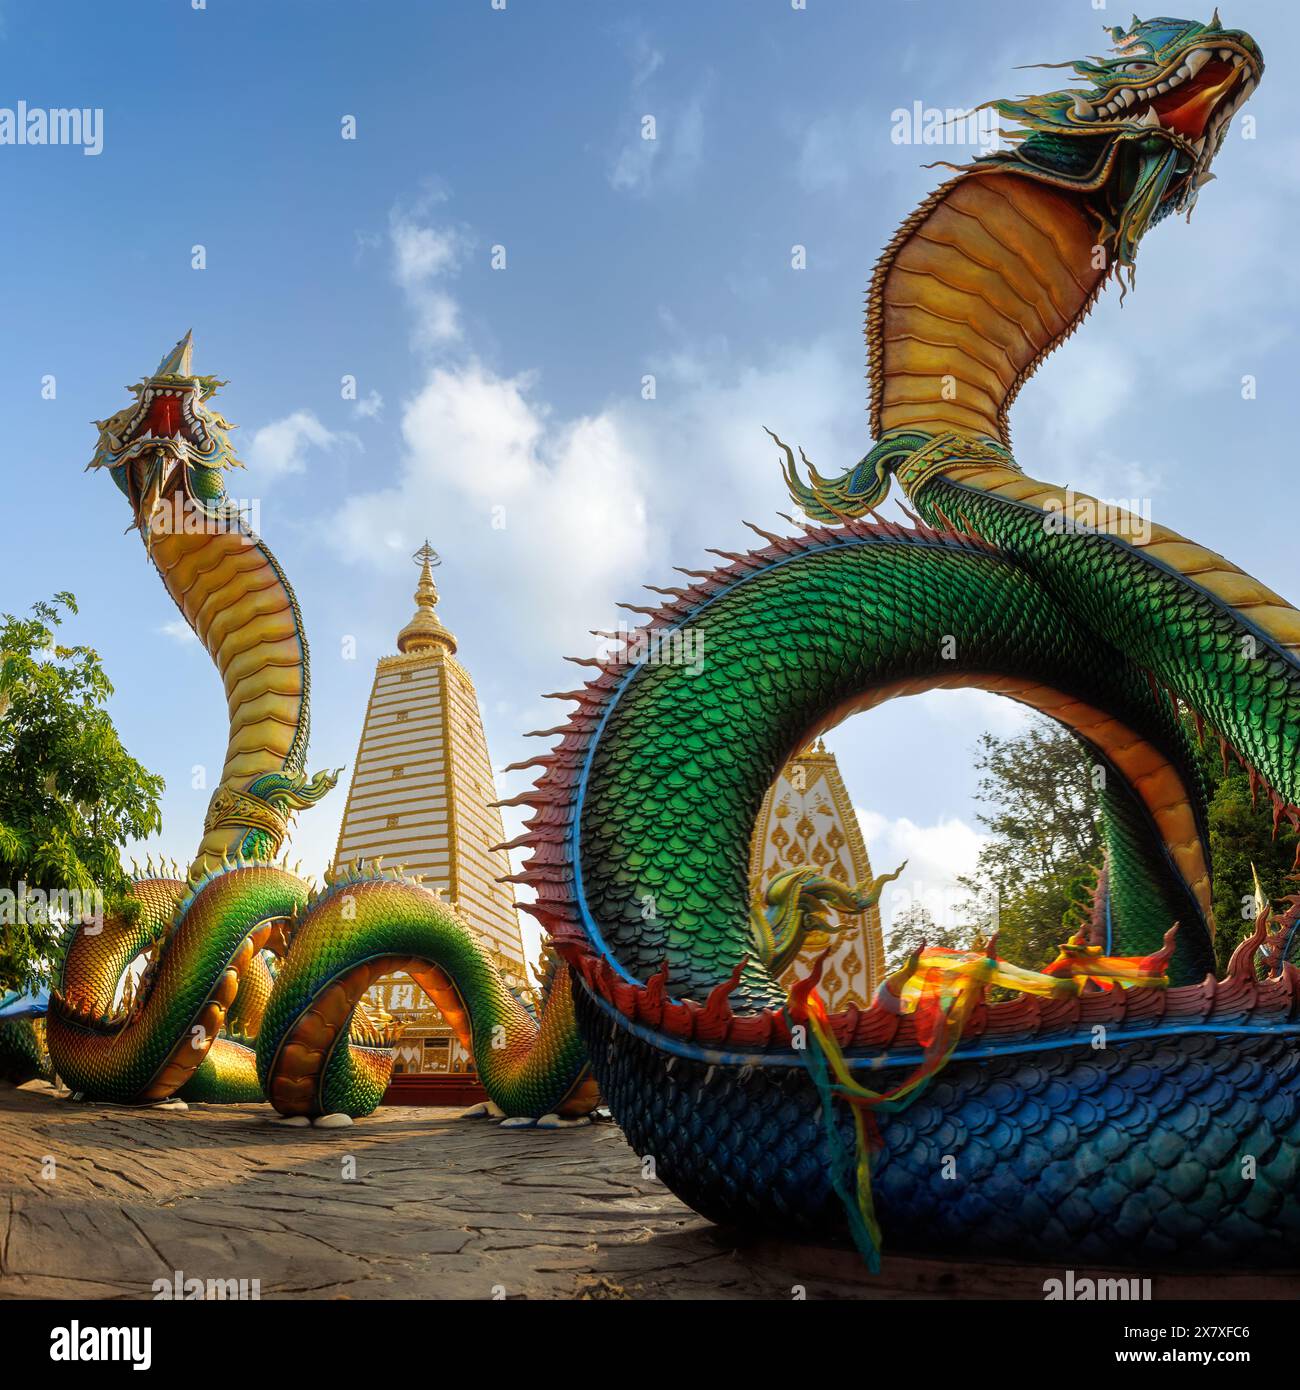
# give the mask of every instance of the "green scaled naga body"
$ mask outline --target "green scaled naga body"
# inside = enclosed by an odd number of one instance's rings
[[[1017,146],[963,168],[906,220],[876,266],[866,314],[875,448],[843,477],[823,478],[781,445],[787,484],[807,523],[672,589],[635,647],[668,650],[688,635],[696,666],[614,659],[585,688],[534,793],[535,909],[575,969],[578,1016],[602,1092],[630,1141],[677,1194],[710,1218],[806,1237],[854,1237],[870,1259],[883,1246],[1028,1258],[1252,1265],[1294,1263],[1300,1235],[1300,978],[1289,961],[1296,910],[1274,920],[1266,903],[1223,980],[1214,979],[1211,856],[1201,776],[1183,710],[1218,733],[1271,796],[1277,817],[1300,821],[1300,613],[1257,581],[1194,541],[1026,474],[1010,450],[1008,408],[1039,363],[1078,327],[1111,276],[1131,278],[1138,244],[1148,228],[1193,204],[1231,123],[1263,72],[1258,45],[1215,17],[1206,23],[1159,18],[1112,31],[1116,56],[1073,64],[1085,86],[994,107],[1026,132]],[[1073,731],[1103,770],[1107,876],[1090,926],[1045,973],[1074,975],[1078,989],[1060,994],[988,955],[925,951],[864,1010],[826,1015],[811,979],[786,998],[773,976],[771,934],[752,930],[744,850],[765,790],[792,751],[842,718],[898,696],[957,686],[995,691],[1051,716]],[[920,518],[911,530],[872,517],[896,476]],[[1023,997],[990,1005],[982,989],[1007,980]],[[1085,974],[1108,958],[1109,981]]]
[[[566,967],[557,966],[541,1026],[505,986],[467,923],[442,899],[401,875],[357,866],[317,891],[275,860],[294,812],[314,805],[335,783],[336,773],[306,774],[309,682],[308,649],[297,599],[277,562],[224,489],[226,471],[237,466],[224,421],[209,404],[221,382],[194,372],[189,334],[134,391],[135,402],[103,424],[91,468],[106,469],[127,498],[150,559],[222,675],[231,717],[226,762],[206,818],[204,837],[190,871],[138,880],[134,915],[72,926],[51,997],[48,1044],[58,1074],[77,1094],[124,1103],[272,1101],[285,1116],[362,1115],[377,1106],[390,1077],[398,1029],[368,1013],[362,995],[381,975],[404,968],[432,995],[475,1058],[492,1101],[512,1117],[582,1116],[597,1100],[574,1027]],[[122,995],[123,975],[143,953],[149,962],[132,997]]]
[[[1300,1235],[1300,973],[1288,962],[1298,909],[1276,920],[1265,902],[1223,980],[1213,978],[1212,865],[1198,760],[1182,709],[1214,728],[1268,789],[1279,817],[1300,820],[1300,614],[1258,582],[1192,541],[1026,475],[1010,451],[1007,410],[1040,361],[1078,326],[1110,275],[1128,273],[1145,230],[1193,202],[1235,113],[1263,72],[1257,45],[1215,18],[1205,24],[1161,18],[1114,30],[1115,57],[1074,64],[1083,88],[995,106],[1027,131],[1020,145],[961,170],[906,221],[878,264],[867,313],[876,448],[841,479],[808,478],[783,445],[786,478],[808,522],[669,590],[646,626],[581,688],[530,792],[524,880],[569,974],[557,974],[538,1030],[520,1025],[498,1076],[482,1030],[512,1009],[452,918],[417,887],[394,880],[333,885],[311,902],[283,870],[245,863],[195,886],[189,908],[167,927],[144,1007],[166,1036],[236,990],[240,951],[287,939],[256,1042],[258,1085],[284,1114],[363,1113],[378,1099],[384,1038],[359,1038],[361,993],[378,969],[407,968],[473,1039],[485,1083],[526,1114],[590,1105],[594,1081],[632,1144],[681,1198],[710,1218],[805,1238],[854,1239],[873,1259],[880,1246],[1056,1260],[1233,1265],[1293,1263]],[[811,976],[786,996],[776,978],[828,903],[850,908],[872,902],[880,883],[850,889],[805,872],[776,885],[761,914],[750,903],[747,848],[763,795],[793,750],[847,716],[908,693],[963,686],[997,691],[1071,728],[1103,769],[1107,870],[1090,927],[1041,972],[1015,969],[993,953],[923,951],[863,1009],[827,1014]],[[124,1052],[147,1089],[180,1063],[153,1037]],[[923,519],[911,530],[869,517],[896,477]],[[199,987],[166,971],[171,950],[211,981]],[[689,636],[692,663],[649,659]],[[186,936],[183,923],[209,901],[211,924]],[[986,1002],[991,983],[1018,991],[1010,1002]]]

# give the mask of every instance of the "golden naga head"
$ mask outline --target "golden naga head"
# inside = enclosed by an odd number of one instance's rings
[[[107,469],[132,506],[134,523],[149,540],[153,519],[169,502],[178,501],[210,510],[221,507],[224,497],[223,471],[242,465],[233,452],[228,435],[233,426],[208,405],[223,382],[212,376],[196,375],[192,369],[192,334],[187,332],[148,378],[128,387],[135,401],[106,420],[95,422],[99,432],[96,450],[86,469]]]
[[[1245,31],[1223,27],[1216,10],[1207,22],[1160,17],[1108,29],[1114,54],[1044,66],[1070,67],[1082,86],[984,104],[1019,126],[1015,148],[991,155],[976,165],[1002,165],[1011,172],[1079,193],[1095,213],[1112,263],[1131,272],[1143,233],[1173,212],[1191,213],[1199,190],[1215,176],[1210,169],[1234,117],[1254,92],[1265,67],[1259,44]]]

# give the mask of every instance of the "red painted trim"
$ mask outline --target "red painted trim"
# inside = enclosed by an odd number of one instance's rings
[[[402,1073],[393,1077],[380,1103],[386,1105],[431,1106],[468,1106],[484,1102],[489,1098],[477,1076],[470,1074],[442,1074]]]

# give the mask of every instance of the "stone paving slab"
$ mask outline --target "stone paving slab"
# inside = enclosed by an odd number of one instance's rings
[[[612,1123],[556,1131],[508,1130],[442,1108],[386,1107],[348,1129],[322,1130],[273,1126],[268,1106],[196,1106],[182,1112],[72,1103],[43,1091],[0,1087],[0,1298],[150,1298],[158,1278],[257,1279],[262,1298],[791,1299],[800,1289],[807,1298],[1042,1298],[1043,1279],[1061,1272],[1012,1266],[887,1256],[882,1276],[869,1278],[854,1253],[754,1241],[706,1222],[642,1172],[637,1158]],[[1269,1284],[1247,1276],[1188,1278],[1157,1279],[1156,1297],[1269,1296]]]
[[[196,1106],[180,1112],[69,1103],[39,1091],[0,1090],[0,1297],[152,1297],[154,1280],[185,1276],[260,1280],[261,1297],[569,1298],[574,1297],[790,1297],[791,1277],[784,1271],[752,1266],[728,1250],[725,1238],[655,1182],[642,1179],[638,1160],[612,1123],[557,1131],[509,1130],[444,1109],[389,1107],[345,1130],[276,1127],[266,1106]]]

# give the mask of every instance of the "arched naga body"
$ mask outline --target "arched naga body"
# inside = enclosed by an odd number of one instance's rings
[[[222,417],[209,404],[220,382],[193,371],[189,335],[135,388],[135,403],[102,424],[92,468],[107,469],[128,500],[151,561],[222,676],[231,717],[227,758],[206,819],[204,837],[189,873],[143,879],[134,886],[140,910],[92,932],[73,926],[52,997],[48,1028],[50,1053],[60,1077],[82,1095],[127,1103],[270,1100],[286,1118],[323,1120],[366,1114],[378,1104],[391,1074],[397,1029],[365,1008],[369,984],[393,970],[406,970],[430,994],[473,1054],[493,1098],[508,1114],[533,1117],[584,1115],[596,1100],[574,1029],[566,968],[559,964],[546,985],[542,1023],[507,988],[457,910],[401,873],[354,866],[316,890],[275,860],[293,812],[311,806],[334,785],[337,773],[306,774],[310,660],[298,602],[280,567],[225,489],[226,472],[237,465]],[[114,1007],[123,973],[144,952],[151,958],[129,1008]]]
[[[663,593],[641,637],[653,644],[689,629],[692,665],[609,656],[580,690],[530,793],[524,879],[563,962],[540,1026],[518,1023],[501,1069],[475,1047],[493,1098],[514,1113],[582,1112],[600,1091],[631,1142],[675,1192],[708,1217],[807,1237],[856,1236],[862,1246],[1135,1262],[1288,1263],[1300,1232],[1295,1176],[1300,1153],[1300,991],[1288,954],[1294,910],[1278,922],[1261,901],[1256,931],[1216,981],[1205,797],[1183,710],[1212,727],[1266,788],[1279,816],[1300,821],[1300,614],[1261,584],[1199,544],[1026,474],[1009,449],[1009,404],[1043,358],[1077,328],[1109,277],[1128,275],[1147,228],[1191,203],[1264,64],[1253,39],[1212,21],[1155,20],[1112,31],[1117,56],[1073,64],[1083,87],[993,106],[1026,132],[1020,144],[963,168],[907,219],[877,265],[867,315],[875,448],[842,478],[808,477],[782,445],[787,482],[808,523]],[[810,979],[786,997],[775,975],[827,900],[852,908],[879,892],[796,875],[756,917],[746,877],[748,839],[764,792],[790,752],[818,731],[896,695],[971,685],[1019,700],[1070,727],[1104,769],[1107,876],[1092,938],[1072,941],[1044,971],[1019,970],[987,951],[921,953],[866,1010],[827,1015]],[[279,951],[247,1082],[287,1114],[365,1113],[384,1081],[386,1038],[358,1006],[374,971],[404,962],[478,1043],[513,1007],[459,923],[416,884],[363,874],[314,898],[286,871],[253,861],[228,870],[208,863],[197,886],[150,885],[151,911],[101,968],[111,976],[152,932],[159,963],[132,1019],[100,1025],[70,1011],[76,990],[98,1003],[70,954],[50,1041],[60,1065],[83,1047],[82,1090],[145,1098],[213,1083],[180,1049],[185,1030],[215,1028],[250,980],[240,962]],[[109,425],[103,455],[142,519],[174,475],[130,451],[130,422]],[[870,518],[895,478],[920,516],[912,530]],[[274,766],[243,769],[300,798],[309,786],[287,747]],[[183,421],[206,387],[184,367],[172,369]],[[210,629],[227,605],[218,596],[193,619],[216,656]],[[241,829],[267,829],[239,797],[275,798],[237,782]],[[183,422],[167,437],[201,451],[204,436]],[[1018,991],[1012,1002],[987,1003],[990,983]],[[223,665],[234,713],[243,676]],[[338,910],[345,892],[360,910],[348,924]],[[99,1055],[97,1026],[120,1037]],[[184,607],[190,588],[163,576]]]

